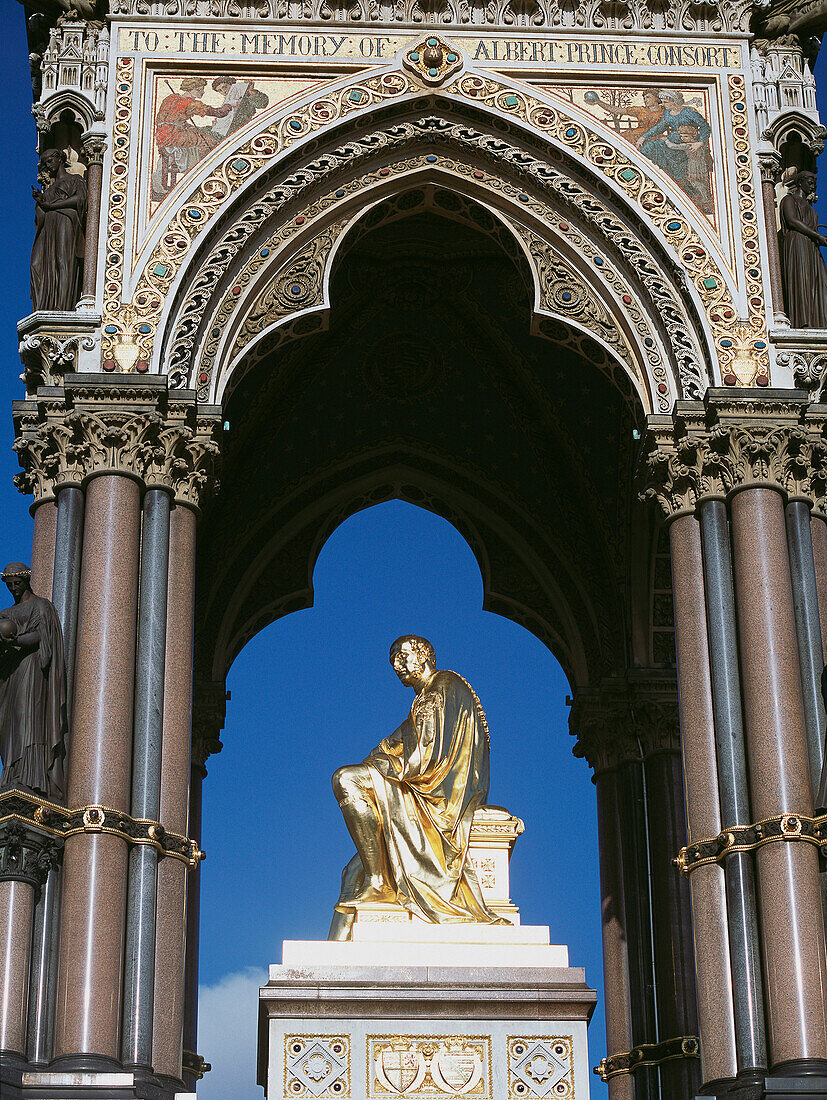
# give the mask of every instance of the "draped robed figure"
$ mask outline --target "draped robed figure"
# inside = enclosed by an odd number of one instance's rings
[[[361,764],[339,769],[334,778],[333,787],[358,851],[343,871],[341,891],[330,937],[343,938],[358,903],[395,901],[420,919],[433,923],[504,923],[486,904],[475,872],[467,857],[473,813],[487,802],[489,782],[489,734],[484,712],[471,686],[455,672],[439,671],[415,649],[418,642],[430,647],[423,639],[400,639],[391,655],[400,678],[418,691],[409,713],[398,729],[374,748]],[[412,670],[398,667],[400,660],[425,666]],[[402,643],[414,641],[407,654],[402,651]]]

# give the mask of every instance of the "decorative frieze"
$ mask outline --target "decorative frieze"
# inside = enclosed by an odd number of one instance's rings
[[[680,30],[686,32],[748,31],[752,11],[765,5],[761,0],[577,0],[496,0],[492,4],[479,0],[347,0],[239,0],[160,0],[151,4],[146,0],[110,0],[110,13],[115,16],[133,16],[151,13],[155,17],[203,17],[244,20],[271,20],[283,23],[351,23],[456,26],[488,26],[615,31]]]
[[[755,485],[766,485],[781,489],[789,498],[809,500],[815,508],[823,509],[827,474],[827,438],[824,418],[806,412],[806,395],[798,391],[778,391],[778,398],[759,391],[755,397],[733,398],[722,391],[711,391],[707,403],[679,402],[674,417],[650,417],[646,446],[641,465],[642,499],[655,501],[666,519],[693,512],[700,498],[726,496],[737,489]]]
[[[219,411],[210,407],[198,409],[193,395],[186,392],[167,393],[165,378],[154,378],[126,385],[108,377],[72,374],[66,378],[63,390],[41,390],[35,400],[15,403],[14,414],[17,436],[14,446],[23,470],[14,480],[19,490],[41,499],[52,495],[63,485],[84,483],[88,478],[104,472],[120,472],[139,479],[147,486],[167,488],[179,503],[195,506],[214,482],[222,421]]]

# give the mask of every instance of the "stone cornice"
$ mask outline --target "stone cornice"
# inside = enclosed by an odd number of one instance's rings
[[[108,375],[67,374],[62,387],[39,388],[36,399],[14,403],[14,418],[17,435],[14,445],[23,471],[14,478],[20,492],[33,494],[38,501],[52,498],[63,485],[81,485],[101,473],[117,472],[136,478],[147,488],[167,489],[178,503],[195,507],[214,484],[222,422],[219,408],[199,406],[191,391],[168,391],[166,378],[154,376],[139,380],[120,380]]]
[[[807,405],[807,395],[801,391],[761,390],[735,396],[731,391],[710,390],[704,402],[678,402],[672,416],[649,417],[647,435],[640,465],[641,499],[656,501],[666,520],[693,513],[697,502],[708,497],[724,498],[741,489],[759,485],[774,487],[791,499],[804,499],[815,509],[824,512],[827,476],[827,408]]]

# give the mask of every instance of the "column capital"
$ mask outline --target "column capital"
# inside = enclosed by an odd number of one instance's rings
[[[14,403],[14,418],[17,435],[14,445],[23,471],[14,478],[20,492],[33,494],[36,499],[49,498],[65,485],[82,485],[97,474],[118,473],[138,479],[145,488],[165,488],[178,503],[195,507],[214,485],[222,423],[220,408],[198,405],[192,391],[169,391],[165,377],[151,376],[138,381],[116,379],[108,375],[67,374],[63,386],[38,389],[35,399]]]
[[[107,144],[106,134],[91,129],[82,135],[82,147],[83,153],[88,165],[96,164],[102,165]]]
[[[774,186],[778,182],[782,167],[782,161],[781,154],[771,145],[763,143],[758,147],[757,155],[762,183],[770,183]]]
[[[597,776],[630,761],[639,761],[657,753],[679,751],[680,743],[676,680],[672,670],[645,670],[630,671],[626,678],[606,681],[597,688],[578,691],[573,704],[569,724],[572,735],[578,738],[572,752],[575,756],[585,758]]]
[[[827,480],[827,409],[808,405],[807,395],[803,391],[758,390],[736,395],[728,390],[710,390],[704,402],[677,402],[672,416],[650,416],[640,467],[641,499],[655,501],[668,521],[693,512],[699,500],[711,497],[724,498],[741,488],[759,486],[773,487],[792,499],[803,499],[819,510],[824,507]]]
[[[0,823],[0,881],[16,880],[28,883],[37,891],[43,886],[50,869],[57,865],[62,841],[57,840],[48,833],[11,818]]]
[[[196,680],[193,686],[192,761],[203,768],[209,756],[220,753],[224,749],[219,736],[224,727],[226,715],[226,703],[231,698],[224,681],[206,681]]]

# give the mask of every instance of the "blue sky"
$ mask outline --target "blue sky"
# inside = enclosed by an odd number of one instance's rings
[[[222,754],[209,760],[204,792],[204,846],[209,856],[202,868],[202,1025],[198,1051],[215,1066],[198,1091],[207,1100],[251,1100],[262,1095],[255,1083],[256,995],[269,963],[280,961],[281,940],[325,938],[342,868],[353,851],[328,781],[340,764],[357,761],[404,718],[411,698],[392,673],[386,658],[389,643],[402,632],[422,633],[434,642],[440,666],[457,669],[475,686],[487,712],[492,733],[490,802],[505,806],[527,823],[512,862],[512,895],[526,923],[550,925],[552,942],[569,944],[571,964],[581,966],[601,998],[590,1029],[591,1065],[605,1055],[594,790],[586,764],[572,758],[565,700],[569,687],[555,659],[537,639],[515,623],[482,611],[482,582],[476,562],[465,541],[447,522],[399,501],[354,516],[337,529],[323,548],[314,573],[315,606],[273,624],[250,643],[235,662],[227,683],[232,692]],[[11,479],[18,467],[12,444],[11,401],[23,395],[15,333],[16,321],[30,312],[28,264],[33,228],[30,188],[36,181],[35,140],[22,9],[6,4],[0,48],[8,100],[0,122],[4,149],[4,288],[0,309],[4,369],[0,378],[0,470],[0,559],[29,559],[31,540],[28,501],[17,494]],[[594,1078],[593,1097],[603,1100],[607,1090]]]

